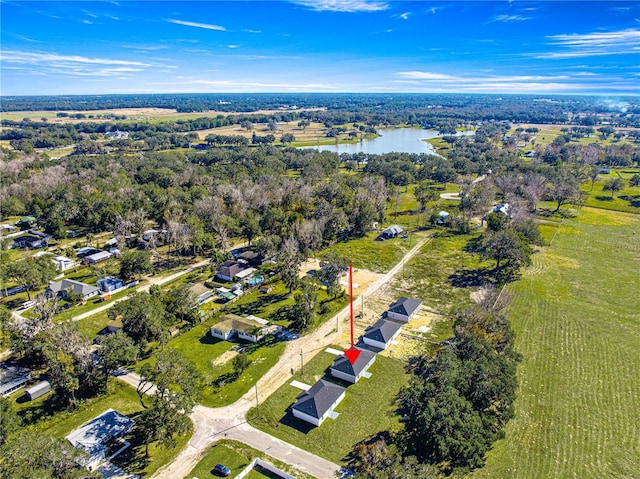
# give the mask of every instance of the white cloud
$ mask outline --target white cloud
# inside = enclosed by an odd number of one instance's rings
[[[349,12],[374,12],[386,10],[390,7],[386,2],[375,0],[292,0],[294,3],[305,6],[313,10],[318,11]]]
[[[45,76],[50,75],[62,77],[84,78],[91,77],[115,77],[126,76],[145,71],[151,64],[134,61],[100,58],[93,58],[70,55],[62,55],[51,53],[16,51],[10,50],[0,53],[0,59],[3,64],[3,68],[9,68],[8,65],[23,65]]]
[[[450,75],[430,72],[414,71],[409,71],[405,72],[396,72],[395,75],[403,78],[421,80],[453,80],[457,78]]]
[[[151,65],[134,61],[99,58],[93,58],[78,56],[60,55],[53,53],[28,52],[12,50],[0,51],[0,60],[5,62],[25,64],[38,64],[56,62],[66,62],[84,64],[119,65],[130,66],[137,66],[146,67]]]
[[[185,21],[174,19],[167,19],[166,21],[170,23],[186,26],[204,29],[220,31],[226,31],[226,28],[222,26],[210,24],[200,23],[195,22]]]
[[[410,16],[412,13],[410,12],[406,12],[399,15],[400,18],[404,20],[408,20]]]
[[[527,17],[520,15],[511,15],[501,14],[503,15],[498,15],[489,20],[489,23],[496,22],[500,22],[507,23],[524,21],[532,19],[530,18],[532,17]]]
[[[581,57],[626,54],[640,54],[640,30],[634,29],[628,29],[619,31],[607,32],[596,32],[585,34],[563,34],[546,37],[551,40],[550,44],[566,48],[564,51],[557,51],[533,55],[537,58],[550,59],[577,58]]]
[[[228,47],[226,48],[232,49],[236,49],[240,46],[234,44],[230,44],[226,46]]]

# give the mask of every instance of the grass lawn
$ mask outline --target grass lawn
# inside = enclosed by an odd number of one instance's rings
[[[636,213],[640,213],[640,187],[631,187],[629,184],[629,178],[640,171],[627,168],[611,172],[610,174],[603,174],[599,175],[599,180],[595,182],[592,190],[590,181],[583,185],[582,190],[589,193],[586,205],[599,208]],[[625,188],[619,191],[614,193],[613,198],[610,191],[603,191],[604,184],[610,179],[618,177],[619,174],[625,181]]]
[[[404,274],[400,273],[394,281],[393,287],[398,296],[404,295],[421,299],[426,307],[441,312],[448,313],[451,308],[468,305],[471,301],[469,293],[482,285],[486,277],[487,267],[492,268],[492,263],[480,260],[478,255],[465,251],[465,248],[471,239],[475,238],[479,234],[463,235],[451,235],[444,230],[441,236],[436,237],[422,247],[421,251],[417,254],[405,265]]]
[[[108,325],[120,327],[122,326],[122,322],[120,318],[111,321],[108,317],[107,311],[102,311],[101,313],[95,314],[76,322],[79,331],[92,341],[96,337],[98,332]]]
[[[311,476],[296,470],[295,471],[289,466],[245,444],[231,440],[221,440],[214,444],[188,475],[183,479],[191,479],[195,477],[202,479],[212,477],[211,471],[215,465],[220,463],[230,468],[231,472],[230,478],[234,477],[250,464],[253,459],[259,458],[270,463],[283,471],[293,474],[300,479],[311,479]],[[245,477],[252,478],[280,478],[264,470],[254,469]]]
[[[400,361],[379,355],[370,369],[372,376],[368,379],[361,379],[357,384],[348,386],[344,400],[335,409],[340,415],[336,420],[328,419],[319,427],[314,427],[294,417],[289,409],[301,391],[287,383],[280,388],[261,404],[258,411],[254,408],[248,414],[252,425],[272,435],[336,463],[340,463],[351,450],[356,443],[381,431],[391,431],[400,429],[399,417],[394,414],[394,400],[401,387],[407,383],[407,376],[404,371],[404,364]],[[319,379],[328,376],[328,368],[336,357],[331,354],[322,351],[305,366],[304,373],[295,375],[292,379],[311,385]]]
[[[623,478],[640,477],[640,412],[638,405],[640,360],[640,297],[638,293],[638,273],[640,269],[640,216],[585,207],[576,218],[565,219],[553,244],[534,256],[534,264],[524,274],[521,280],[508,286],[513,298],[509,313],[516,335],[516,349],[524,356],[519,371],[520,390],[516,403],[516,416],[507,426],[505,439],[498,442],[488,456],[487,465],[472,476],[478,478]]]
[[[72,411],[59,411],[52,416],[51,400],[54,395],[48,394],[35,401],[23,403],[19,402],[14,404],[20,415],[30,422],[35,421],[35,428],[43,433],[50,434],[61,439],[80,426],[110,408],[130,417],[135,421],[137,416],[143,409],[135,389],[115,379],[110,379],[108,393],[88,400]],[[177,439],[177,446],[172,450],[150,445],[150,458],[144,458],[144,445],[136,434],[131,434],[125,438],[132,443],[132,447],[114,460],[116,464],[132,473],[149,476],[159,468],[173,459],[186,444],[191,435],[191,432]],[[16,394],[15,398],[20,398],[22,394]]]
[[[324,250],[319,256],[321,256],[327,252],[332,251],[351,260],[355,268],[367,269],[371,271],[381,273],[386,272],[399,262],[402,257],[411,249],[411,243],[415,246],[415,236],[425,234],[423,233],[412,233],[414,238],[411,242],[405,239],[397,238],[385,241],[374,241],[379,233],[375,232],[371,232],[365,237],[337,243]]]

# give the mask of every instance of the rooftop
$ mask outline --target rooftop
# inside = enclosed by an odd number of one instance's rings
[[[252,333],[257,328],[263,329],[264,325],[262,322],[248,317],[243,317],[233,314],[228,314],[223,317],[221,321],[213,325],[214,328],[224,331],[228,331],[232,329],[246,333]]]
[[[75,447],[81,448],[90,454],[99,449],[110,439],[114,437],[120,437],[133,427],[133,420],[128,417],[123,415],[112,409],[108,410],[83,425],[68,435],[66,439]]]
[[[359,349],[360,353],[353,365],[344,354],[337,357],[334,362],[331,368],[352,376],[357,376],[365,370],[371,362],[371,361],[375,359],[376,354],[371,351],[363,349]]]
[[[324,415],[340,397],[345,393],[346,389],[333,383],[320,379],[317,383],[312,386],[309,390],[305,391],[298,395],[296,401],[292,407],[301,412],[310,416],[318,419]]]
[[[394,303],[389,307],[389,311],[409,316],[413,314],[420,306],[422,302],[411,298],[401,297]]]
[[[367,328],[363,336],[372,340],[380,342],[387,343],[402,326],[400,323],[383,319],[379,319],[373,326]]]

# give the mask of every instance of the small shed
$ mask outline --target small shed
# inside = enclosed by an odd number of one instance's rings
[[[46,380],[38,383],[25,391],[26,396],[30,401],[40,397],[52,390],[50,383]]]

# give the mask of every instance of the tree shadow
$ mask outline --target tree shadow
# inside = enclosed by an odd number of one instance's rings
[[[208,332],[200,338],[199,341],[202,344],[213,345],[217,344],[223,340],[214,337]]]
[[[611,196],[610,196],[599,195],[594,197],[599,201],[611,202],[615,199]]]
[[[630,205],[634,207],[640,208],[640,195],[622,195],[617,198],[630,202],[629,203]]]
[[[286,293],[282,293],[280,294],[270,294],[259,296],[256,300],[249,304],[235,305],[230,308],[230,312],[244,314],[254,314],[258,315],[261,314],[265,307],[269,305],[284,301],[290,296]]]
[[[477,287],[490,283],[494,284],[497,283],[498,279],[494,270],[487,267],[475,269],[467,269],[467,268],[457,271],[449,276],[448,280],[452,286],[460,288]]]
[[[211,382],[211,386],[217,389],[225,386],[226,385],[237,381],[240,376],[240,373],[236,371],[234,371],[227,373],[223,374],[218,377]]]
[[[113,464],[133,474],[137,474],[144,475],[145,469],[151,461],[145,455],[145,448],[144,439],[137,428],[134,427],[133,431],[125,438],[130,442],[131,446],[125,450],[116,457],[111,460]],[[129,416],[135,421],[136,419],[141,413],[139,412]]]

